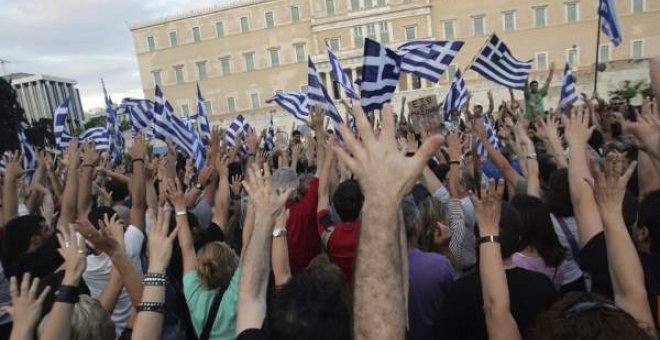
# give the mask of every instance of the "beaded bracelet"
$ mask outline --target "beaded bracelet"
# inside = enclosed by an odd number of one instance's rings
[[[136,306],[136,310],[138,313],[143,311],[160,313],[163,314],[165,313],[165,303],[161,302],[142,302]]]
[[[145,278],[143,281],[143,285],[146,286],[166,286],[167,284],[167,280],[151,278]]]
[[[160,279],[167,280],[167,275],[163,273],[149,273],[149,272],[144,274],[144,278],[155,278]]]
[[[55,293],[55,302],[67,303],[74,304],[79,301],[78,294],[78,287],[76,286],[61,285]]]

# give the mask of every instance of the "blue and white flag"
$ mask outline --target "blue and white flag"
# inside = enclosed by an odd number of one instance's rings
[[[442,75],[464,44],[464,41],[411,41],[400,46],[398,50],[398,54],[401,58],[401,71],[414,74],[419,77],[437,83]]]
[[[308,59],[308,91],[307,95],[309,100],[307,105],[319,107],[324,110],[327,116],[332,120],[334,124],[341,124],[343,121],[326,88],[318,74],[317,70],[310,56]]]
[[[599,8],[598,13],[601,18],[601,25],[603,33],[608,36],[613,44],[617,47],[621,44],[622,40],[622,32],[619,20],[616,9],[616,5],[614,0],[599,0]]]
[[[361,104],[365,112],[370,112],[382,108],[383,104],[389,102],[392,98],[399,81],[400,69],[400,57],[393,51],[370,39],[365,38],[364,57],[360,87],[361,87]]]
[[[267,130],[265,142],[264,147],[266,151],[270,151],[274,149],[275,144],[274,139],[275,141],[275,129],[272,115],[270,118],[269,126]]]
[[[489,80],[506,87],[514,89],[523,89],[527,81],[532,65],[532,61],[520,61],[514,57],[505,43],[493,33],[490,38],[483,47],[472,63],[470,68]]]
[[[6,170],[6,164],[5,157],[11,157],[12,155],[11,151],[8,150],[3,153],[3,154],[0,158],[0,174],[4,174]]]
[[[272,98],[266,100],[266,103],[270,103],[275,102],[283,109],[291,114],[297,119],[306,123],[309,118],[308,98],[305,93],[295,92],[276,93]]]
[[[355,133],[358,131],[358,130],[355,117],[351,114],[349,114],[348,117],[348,125],[351,131]]]
[[[444,117],[444,121],[450,120],[450,112],[453,110],[460,112],[463,108],[467,102],[468,97],[468,93],[466,85],[461,73],[460,70],[456,70],[452,84],[450,89],[445,98],[443,105]]]
[[[103,79],[102,80],[102,86],[106,107],[106,111],[108,115],[106,125],[107,129],[110,139],[110,153],[112,161],[116,161],[120,159],[122,155],[124,149],[125,143],[123,136],[120,129],[120,123],[118,116],[111,99],[107,92]]]
[[[204,103],[204,99],[202,96],[199,84],[197,84],[197,109],[196,120],[199,124],[199,129],[201,138],[206,144],[210,139],[211,135],[211,131],[209,122],[208,118],[208,114],[205,109]]]
[[[499,146],[499,139],[495,130],[491,122],[484,118],[484,123],[487,134],[487,142],[491,144],[496,150]],[[483,142],[479,139],[477,142],[477,154],[482,157],[486,157],[488,154]]]
[[[153,117],[154,103],[151,101],[146,99],[124,98],[120,104],[118,114],[126,113],[129,117],[129,121],[131,126],[131,131],[134,138],[140,130],[146,130],[147,139],[153,138],[153,132],[152,128],[153,122]]]
[[[174,114],[174,109],[166,99],[159,86],[156,86],[155,91],[154,114],[154,119],[153,123],[154,129],[154,134],[156,138],[163,140],[167,138],[171,139],[177,150],[189,157],[195,157],[194,147],[191,143],[192,138],[186,124],[178,117]]]
[[[578,95],[576,89],[576,83],[569,64],[567,62],[565,69],[563,79],[563,84],[561,89],[560,98],[560,112],[562,112],[570,105],[571,105],[578,100]]]
[[[86,130],[78,137],[80,141],[89,141],[93,142],[96,150],[107,150],[111,148],[111,143],[110,136],[106,127],[95,127]]]
[[[35,169],[37,165],[36,158],[36,154],[34,149],[32,145],[28,141],[25,135],[23,130],[19,128],[18,134],[18,138],[20,145],[23,158],[23,163],[22,165],[25,170],[31,169]]]
[[[347,96],[352,99],[356,100],[360,99],[358,93],[354,90],[350,79],[347,75],[342,68],[338,58],[331,49],[329,45],[327,45],[327,51],[331,68],[330,76],[332,80],[340,84],[340,85],[344,90]]]
[[[58,149],[62,150],[66,148],[73,137],[69,131],[67,120],[68,112],[69,100],[68,98],[63,100],[54,113],[54,117],[53,121],[54,125],[53,130],[55,138],[56,145]]]
[[[236,144],[236,138],[241,138],[241,136],[245,130],[247,123],[245,119],[242,115],[238,115],[230,124],[227,129],[225,133],[225,141],[229,147],[234,147]]]

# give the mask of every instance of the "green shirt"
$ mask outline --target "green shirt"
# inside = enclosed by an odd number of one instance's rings
[[[536,113],[538,117],[545,118],[545,111],[543,103],[543,97],[547,96],[547,92],[543,90],[539,90],[535,93],[529,92],[525,95],[525,118],[526,118],[531,120],[532,116],[532,107],[536,107]]]
[[[199,336],[204,326],[217,290],[208,290],[202,285],[196,270],[192,270],[185,273],[183,277],[183,287],[184,293],[191,317],[192,323],[198,336]],[[230,283],[224,294],[214,323],[210,333],[210,339],[221,339],[232,340],[236,339],[236,323],[238,299],[238,283],[240,275],[240,268],[234,272]]]

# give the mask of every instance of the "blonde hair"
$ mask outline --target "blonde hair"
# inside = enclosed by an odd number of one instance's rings
[[[234,272],[238,266],[238,258],[232,249],[225,242],[213,242],[206,245],[199,250],[197,254],[197,272],[201,282],[204,287],[210,290],[216,289],[228,285]]]
[[[89,339],[112,340],[116,339],[115,330],[115,325],[111,318],[111,316],[103,307],[99,301],[87,295],[79,295],[79,301],[74,306],[72,318],[71,340],[84,340]]]

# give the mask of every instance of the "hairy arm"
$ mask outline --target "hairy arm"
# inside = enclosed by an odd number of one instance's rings
[[[274,278],[275,286],[281,286],[287,283],[292,276],[290,268],[288,252],[288,246],[286,237],[272,237],[272,269]],[[275,222],[275,227],[282,228],[286,227],[287,214],[284,212],[276,217]]]
[[[132,179],[130,187],[131,199],[130,220],[130,224],[143,231],[145,230],[146,193],[145,178],[145,161],[133,160],[133,170]]]
[[[76,201],[78,182],[78,151],[76,142],[69,143],[68,157],[67,172],[65,185],[61,204],[60,215],[57,224],[59,226],[65,226],[73,222],[76,215],[76,209],[77,199]]]

